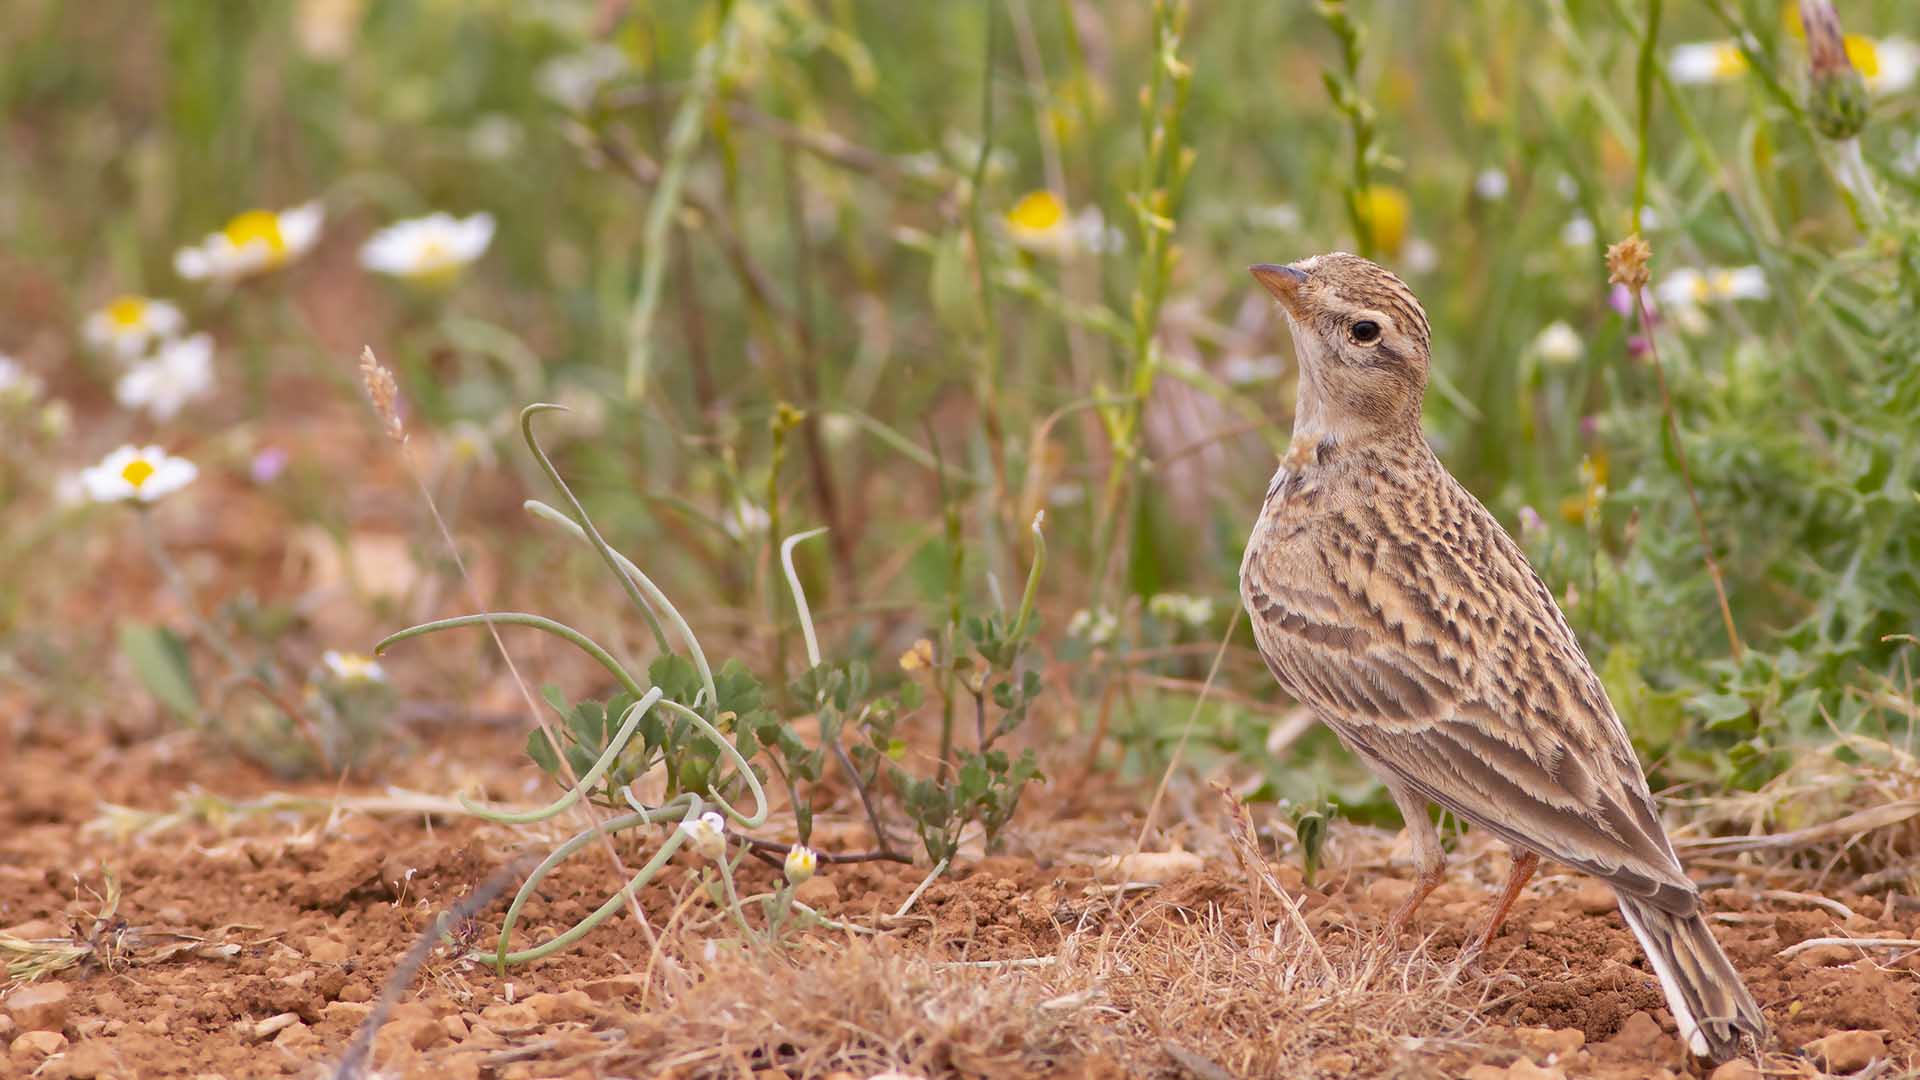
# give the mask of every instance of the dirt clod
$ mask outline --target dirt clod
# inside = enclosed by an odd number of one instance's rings
[[[1744,1059],[1736,1059],[1722,1064],[1711,1073],[1709,1080],[1763,1080],[1764,1074],[1751,1062]]]
[[[26,1032],[14,1039],[9,1048],[10,1054],[17,1060],[24,1061],[48,1056],[61,1052],[68,1044],[66,1037],[59,1032],[39,1030]]]
[[[1545,1029],[1541,1028],[1516,1028],[1513,1033],[1516,1039],[1527,1052],[1537,1060],[1566,1056],[1580,1049],[1585,1043],[1584,1033],[1576,1028]]]
[[[67,1024],[69,989],[65,983],[57,982],[32,983],[14,990],[4,1001],[4,1008],[21,1031],[62,1031]]]
[[[1826,1070],[1835,1073],[1853,1073],[1865,1068],[1875,1060],[1887,1056],[1887,1047],[1882,1032],[1853,1030],[1833,1033],[1805,1044],[1802,1049]]]

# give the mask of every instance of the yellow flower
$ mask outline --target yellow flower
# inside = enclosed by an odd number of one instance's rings
[[[933,646],[930,640],[923,638],[916,641],[913,646],[899,657],[899,665],[903,671],[911,672],[930,668],[934,660]]]
[[[1398,254],[1406,240],[1410,218],[1410,203],[1406,194],[1396,187],[1375,184],[1355,196],[1359,217],[1373,248],[1391,257]]]
[[[1572,524],[1582,524],[1593,518],[1606,494],[1609,471],[1608,456],[1603,452],[1598,451],[1583,458],[1578,471],[1584,489],[1581,493],[1568,496],[1561,501],[1559,511],[1563,519]]]
[[[325,215],[319,203],[315,202],[277,213],[264,210],[248,210],[231,219],[221,231],[209,235],[197,246],[179,249],[175,256],[175,269],[181,276],[193,280],[207,279],[232,281],[275,269],[312,249]]]

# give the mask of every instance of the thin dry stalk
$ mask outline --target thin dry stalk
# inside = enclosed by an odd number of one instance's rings
[[[368,398],[388,437],[394,442],[403,467],[417,487],[459,575],[473,610],[488,611],[463,557],[418,464],[412,456],[398,408],[397,382],[389,369],[379,362],[371,347],[364,347],[359,368]],[[484,625],[519,691],[530,716],[545,735],[568,787],[577,786],[578,779],[552,726],[548,722],[493,621],[489,618]],[[575,808],[593,827],[622,882],[632,877],[598,814],[587,800],[581,800]],[[625,891],[629,912],[655,950],[660,945],[649,920],[632,891]]]

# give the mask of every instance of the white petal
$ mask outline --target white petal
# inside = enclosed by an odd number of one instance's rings
[[[316,201],[282,212],[278,218],[278,226],[289,256],[301,255],[314,245],[324,219],[324,207]]]
[[[209,277],[212,271],[210,258],[202,248],[188,247],[177,250],[174,259],[174,266],[177,273],[183,278],[190,280],[199,280]]]

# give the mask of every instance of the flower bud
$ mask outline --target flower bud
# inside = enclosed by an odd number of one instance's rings
[[[708,812],[695,821],[681,826],[690,847],[700,856],[711,861],[716,861],[725,856],[725,843],[724,820],[717,812]]]
[[[1805,30],[1809,56],[1808,115],[1821,135],[1834,140],[1852,139],[1864,128],[1868,116],[1869,104],[1865,81],[1848,56],[1844,35],[1831,0],[1799,0],[1800,19]]]
[[[796,844],[787,853],[784,863],[784,873],[789,882],[797,886],[810,879],[817,869],[818,859],[816,853],[806,846]]]

